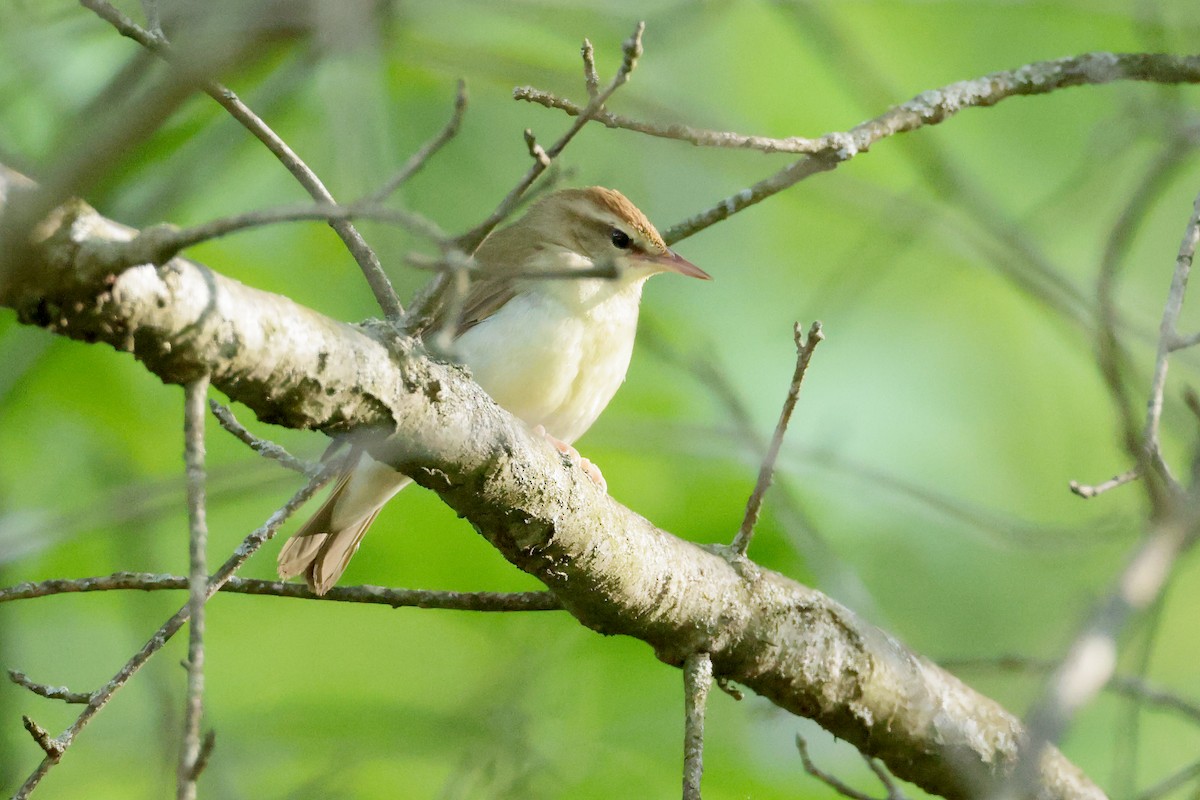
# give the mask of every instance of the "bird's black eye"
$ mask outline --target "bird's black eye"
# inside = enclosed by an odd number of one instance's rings
[[[619,229],[614,227],[611,231],[610,237],[613,245],[619,249],[628,249],[632,243],[631,238],[626,233]]]

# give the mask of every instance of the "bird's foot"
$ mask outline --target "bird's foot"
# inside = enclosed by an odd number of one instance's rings
[[[533,432],[549,441],[560,453],[568,458],[573,463],[577,463],[594,483],[600,488],[607,493],[607,484],[599,468],[591,461],[579,453],[577,449],[549,434],[541,424],[534,428]]]

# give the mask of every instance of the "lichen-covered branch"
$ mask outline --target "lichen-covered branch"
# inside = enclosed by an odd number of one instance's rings
[[[348,326],[280,297],[253,289],[182,258],[113,272],[105,260],[106,241],[127,239],[134,234],[76,201],[41,226],[29,252],[38,262],[16,282],[0,280],[0,303],[15,310],[21,320],[80,340],[105,343],[130,352],[165,382],[182,383],[209,372],[213,386],[250,408],[263,420],[291,427],[359,435],[372,452],[434,491],[518,567],[542,580],[581,623],[601,633],[633,636],[649,644],[662,661],[679,667],[692,652],[709,652],[715,677],[745,685],[792,713],[809,717],[928,791],[951,798],[975,796],[1006,783],[1025,734],[1013,715],[826,596],[747,560],[714,552],[673,536],[611,499],[554,449],[497,406],[459,368],[427,359],[413,341],[395,336],[389,326]],[[1055,749],[1047,749],[1038,772],[1039,795],[1046,798],[1103,797],[1101,791]]]

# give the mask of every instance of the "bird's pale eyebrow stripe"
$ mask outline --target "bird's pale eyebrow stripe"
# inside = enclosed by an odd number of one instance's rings
[[[657,251],[661,248],[656,241],[656,237],[635,221],[624,219],[607,209],[599,208],[588,202],[577,202],[572,204],[571,211],[576,218],[601,234],[606,235],[613,228],[619,229],[631,237],[635,249]],[[666,249],[664,244],[661,249]]]
[[[618,228],[633,237],[641,233],[628,224],[607,213],[597,214],[595,209],[581,204],[575,206],[572,210],[579,221],[584,224],[602,234],[607,234],[613,227]]]

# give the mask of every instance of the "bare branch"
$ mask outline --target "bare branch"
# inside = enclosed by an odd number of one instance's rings
[[[89,702],[92,696],[90,693],[74,692],[65,687],[56,687],[35,682],[22,672],[14,669],[8,669],[8,675],[11,681],[42,697],[60,700],[69,704],[83,704]]]
[[[200,88],[270,150],[316,202],[335,205],[336,201],[313,170],[260,118],[229,88],[214,81],[205,81]],[[351,222],[343,219],[331,219],[329,224],[342,240],[362,271],[381,308],[389,320],[399,320],[403,315],[403,308],[377,256]],[[173,60],[171,49],[163,40],[143,29],[105,0],[81,0],[82,4],[113,26],[121,34],[137,42],[169,63]]]
[[[434,222],[418,214],[402,210],[354,203],[343,205],[328,204],[285,206],[255,210],[220,218],[185,228],[165,224],[148,227],[126,242],[107,244],[97,255],[108,260],[114,270],[145,263],[161,265],[187,248],[235,233],[278,223],[300,221],[331,221],[355,219],[369,219],[396,224],[419,236],[441,244],[446,236]]]
[[[581,46],[581,55],[583,63],[585,86],[589,99],[595,99],[599,91],[599,78],[595,63],[593,46],[589,39],[585,38]],[[514,98],[523,99],[516,96],[518,90],[514,90]]]
[[[1108,691],[1128,697],[1141,704],[1176,712],[1188,718],[1194,723],[1200,725],[1200,703],[1188,700],[1176,693],[1155,685],[1136,675],[1118,675],[1113,676],[1104,687]],[[1028,671],[1038,673],[1050,673],[1058,667],[1058,662],[1046,659],[1039,659],[1018,655],[1004,655],[990,658],[946,659],[939,662],[945,667],[954,670],[980,668]]]
[[[23,724],[26,729],[46,754],[45,761],[51,764],[57,763],[66,748],[56,739],[51,737],[48,732],[28,715],[22,715]]]
[[[191,770],[190,777],[193,782],[197,780],[208,764],[215,747],[215,743],[216,735],[215,730],[210,729],[205,734],[201,742],[200,748]]]
[[[1160,324],[1159,342],[1142,440],[1145,457],[1163,479],[1173,488],[1178,487],[1162,454],[1159,442],[1159,431],[1171,346],[1176,341],[1178,321],[1181,314],[1189,276],[1197,244],[1200,239],[1200,194],[1195,201],[1179,250],[1170,288]]]
[[[1140,473],[1136,467],[1099,484],[1093,485],[1085,485],[1073,480],[1069,482],[1069,489],[1074,493],[1084,499],[1089,499],[1108,491],[1136,480]]]
[[[1125,376],[1128,371],[1128,356],[1119,338],[1120,322],[1115,296],[1117,281],[1140,222],[1170,182],[1170,178],[1196,147],[1188,135],[1177,135],[1148,169],[1113,224],[1101,260],[1096,281],[1096,292],[1098,315],[1096,328],[1097,342],[1097,362],[1117,416],[1122,446],[1135,462],[1140,460],[1142,451],[1141,423],[1136,414],[1135,403],[1131,401],[1129,382]]]
[[[762,462],[756,484],[748,502],[741,527],[732,544],[732,549],[739,555],[745,555],[751,540],[765,494],[773,479],[775,467],[784,436],[797,400],[802,382],[815,348],[825,338],[820,321],[812,323],[806,339],[802,334],[800,324],[795,322],[793,334],[797,352],[797,363],[768,451]]]
[[[457,247],[466,252],[473,252],[488,234],[515,209],[522,196],[592,117],[617,90],[626,83],[643,51],[642,36],[645,26],[643,22],[638,22],[631,37],[622,44],[623,62],[614,77],[603,91],[597,93],[576,119],[575,123],[545,152],[546,160],[537,159],[526,174],[484,221],[456,239]],[[586,64],[590,48],[585,48],[583,56]]]
[[[883,785],[887,793],[886,800],[907,800],[907,796],[900,788],[893,778],[891,774],[887,769],[879,760],[866,755],[866,754],[859,752],[868,766],[880,781]]]
[[[321,469],[320,465],[304,461],[293,456],[284,448],[276,443],[256,437],[238,422],[231,409],[221,404],[214,399],[209,399],[209,408],[218,421],[222,428],[237,438],[261,456],[276,461],[285,468],[305,475],[310,478],[316,475]]]
[[[324,595],[315,595],[303,584],[230,577],[218,590],[227,593],[348,603],[383,605],[393,608],[407,607],[484,612],[516,612],[561,610],[562,606],[551,592],[541,591],[510,593],[488,592],[464,592],[403,589],[367,585],[334,587]],[[24,583],[0,589],[0,603],[62,594],[120,590],[149,591],[183,590],[188,588],[187,577],[163,574],[120,572],[106,576],[77,579],[57,579],[34,583]]]
[[[56,757],[49,754],[19,788],[12,800],[26,800],[49,770],[73,742],[76,736],[141,667],[174,636],[190,616],[190,604],[185,604],[153,634],[143,647],[120,668],[113,678],[95,692],[87,705],[72,724],[54,740],[60,748]],[[208,581],[205,594],[206,600],[222,587],[248,558],[283,525],[290,516],[326,483],[331,476],[331,472],[309,482],[263,524],[248,536],[234,553]]]
[[[367,198],[366,203],[381,203],[423,167],[438,151],[457,134],[466,111],[468,99],[465,80],[457,81],[454,105],[451,117],[441,131],[413,154],[393,177],[388,180],[378,191]]]
[[[706,130],[680,124],[662,124],[634,119],[602,109],[593,114],[593,120],[612,129],[623,129],[658,137],[678,140],[699,146],[757,150],[766,153],[811,154],[824,153],[830,146],[821,139],[809,139],[801,137],[776,138],[723,131]],[[528,102],[563,111],[570,116],[578,116],[584,111],[584,107],[566,98],[529,86],[514,89],[514,99]]]
[[[157,0],[140,0],[146,20],[146,28],[149,35],[161,40],[163,37],[158,4]]]
[[[1157,54],[1120,54],[1097,52],[1072,57],[1032,63],[1013,70],[998,72],[925,92],[894,108],[845,132],[829,133],[813,140],[779,140],[782,150],[786,142],[808,142],[789,146],[807,148],[807,157],[788,166],[766,179],[725,199],[712,207],[664,231],[664,240],[673,244],[817,173],[834,169],[841,163],[869,150],[876,142],[894,135],[941,123],[966,108],[993,105],[1011,97],[1042,94],[1074,86],[1103,84],[1120,80],[1171,83],[1200,83],[1200,56],[1177,56]]]
[[[703,772],[704,727],[708,694],[711,687],[713,674],[711,658],[707,652],[697,652],[688,656],[683,666],[685,697],[685,726],[684,747],[683,800],[701,800],[701,783]]]
[[[551,159],[542,146],[536,142],[536,138],[531,129],[526,128],[523,134],[529,154],[537,162],[548,168],[551,164]]]
[[[177,774],[177,800],[190,800],[196,796],[195,774],[201,748],[200,727],[203,712],[205,605],[208,597],[205,442],[205,400],[210,379],[205,375],[185,385],[184,427],[189,533],[189,596],[187,608],[190,619],[187,663],[187,687],[183,728],[183,738]]]
[[[1140,793],[1134,796],[1134,800],[1155,800],[1168,794],[1200,776],[1200,760],[1197,760]]]
[[[1117,580],[1114,588],[1076,638],[1061,663],[1051,676],[1027,717],[1028,738],[1012,783],[996,797],[1019,797],[1035,784],[1042,755],[1051,744],[1059,740],[1077,713],[1112,679],[1117,661],[1117,638],[1130,616],[1146,609],[1157,600],[1179,556],[1194,543],[1200,524],[1200,503],[1190,494],[1186,500],[1174,503],[1173,510],[1155,522]]]
[[[156,375],[176,383],[210,371],[214,386],[252,409],[263,421],[329,433],[381,431],[380,439],[366,439],[373,455],[436,492],[509,560],[547,585],[578,620],[599,631],[636,637],[651,644],[658,658],[676,667],[700,649],[711,654],[714,672],[743,684],[790,712],[808,716],[929,791],[955,797],[1008,779],[1024,729],[1012,715],[826,596],[744,559],[730,560],[656,528],[603,493],[590,479],[564,465],[557,451],[496,405],[460,371],[425,357],[387,325],[356,327],[337,323],[297,304],[225,278],[191,260],[175,259],[159,268],[137,267],[118,275],[86,259],[77,239],[129,237],[129,233],[77,202],[43,225],[36,281],[17,283],[0,295],[23,322],[42,324],[66,335],[130,350]],[[1045,798],[1100,797],[1099,790],[1054,749],[1038,765]],[[262,538],[255,536],[238,550],[239,559],[256,549]],[[213,592],[229,577],[222,569],[209,585]],[[928,708],[945,709],[935,716],[917,712]]]
[[[808,751],[806,740],[800,734],[796,734],[795,742],[805,771],[810,775],[828,786],[841,795],[856,800],[876,800],[874,798],[853,788],[835,776],[820,769],[812,760]]]

